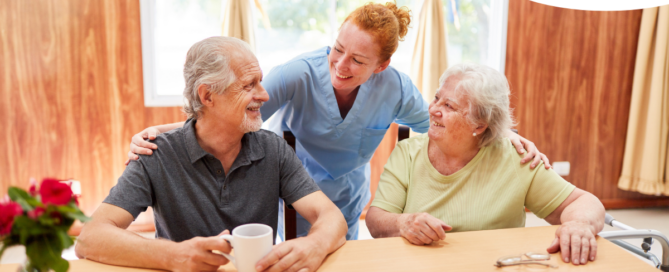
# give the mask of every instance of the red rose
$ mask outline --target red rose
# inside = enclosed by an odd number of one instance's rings
[[[34,220],[37,220],[38,217],[42,215],[45,211],[46,210],[42,207],[38,207],[31,211],[30,211],[27,213],[28,217]]]
[[[5,203],[0,203],[0,236],[5,235],[10,233],[13,223],[15,217],[22,214],[23,210],[19,204],[12,202],[7,202]]]
[[[66,184],[61,183],[57,180],[48,178],[43,180],[39,189],[41,199],[44,204],[65,205],[71,201],[73,193],[70,187]]]

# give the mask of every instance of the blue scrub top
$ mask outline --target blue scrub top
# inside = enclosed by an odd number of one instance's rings
[[[324,47],[315,51],[303,54],[287,62],[272,69],[263,79],[262,84],[269,94],[269,101],[260,109],[264,120],[276,114],[269,124],[269,129],[282,136],[282,131],[290,131],[296,136],[296,153],[308,172],[322,190],[342,211],[347,220],[357,219],[370,198],[368,164],[374,152],[380,143],[391,123],[395,122],[411,127],[415,132],[424,133],[429,129],[428,104],[408,76],[390,67],[380,73],[372,75],[369,80],[361,85],[354,103],[346,118],[342,120],[330,78],[328,61],[329,47]]]

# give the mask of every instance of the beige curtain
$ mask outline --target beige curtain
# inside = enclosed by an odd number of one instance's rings
[[[251,45],[252,50],[255,52],[255,38],[253,16],[253,10],[250,3],[250,0],[227,0],[225,3],[222,27],[222,36],[226,36],[238,38],[247,42]],[[264,26],[269,29],[269,21],[258,0],[254,0],[255,4],[262,16]]]
[[[669,183],[667,183],[669,127],[669,63],[668,59],[669,45],[669,6],[644,9],[642,19],[635,66],[631,104],[625,150],[622,173],[617,186],[621,189],[653,195],[669,195]]]
[[[447,55],[447,35],[443,9],[441,0],[424,0],[423,6],[420,13],[419,17],[417,38],[413,54],[411,70],[411,77],[414,83],[421,92],[427,101],[432,101],[438,87],[438,80],[441,74],[448,68]]]

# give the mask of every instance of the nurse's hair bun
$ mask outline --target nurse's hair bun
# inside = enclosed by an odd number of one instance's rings
[[[406,36],[411,19],[411,10],[405,6],[399,7],[393,2],[388,2],[384,5],[370,2],[356,9],[347,17],[342,25],[349,21],[368,33],[373,36],[377,44],[380,48],[379,57],[382,62],[388,60],[396,50],[398,46],[398,42]]]
[[[408,28],[411,21],[411,12],[409,8],[405,6],[399,7],[393,2],[386,2],[386,7],[392,11],[398,21],[399,33],[398,32],[400,41],[403,41],[408,31]]]

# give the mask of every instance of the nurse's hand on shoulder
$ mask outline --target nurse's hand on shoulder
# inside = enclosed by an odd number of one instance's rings
[[[317,244],[314,240],[307,237],[301,237],[278,244],[274,246],[271,252],[257,263],[256,270],[259,271],[276,272],[283,271],[296,271],[301,272],[316,271],[323,261],[327,254],[326,250]]]
[[[446,236],[444,231],[450,231],[452,227],[427,213],[407,213],[400,216],[398,220],[400,235],[406,239],[411,243],[417,245],[426,245],[439,240],[444,240]]]
[[[157,149],[157,145],[149,142],[146,140],[154,140],[157,135],[161,133],[158,129],[153,127],[150,127],[145,129],[139,133],[133,136],[130,145],[130,150],[128,153],[128,159],[125,163],[127,166],[131,160],[138,160],[139,158],[138,154],[149,155],[153,153],[152,149]]]
[[[531,161],[530,168],[533,169],[542,161],[544,162],[544,168],[549,169],[552,167],[548,158],[542,153],[538,150],[534,143],[517,134],[510,130],[508,130],[505,136],[508,137],[517,150],[518,153],[521,154],[527,153],[523,159],[521,159],[521,165]]]

